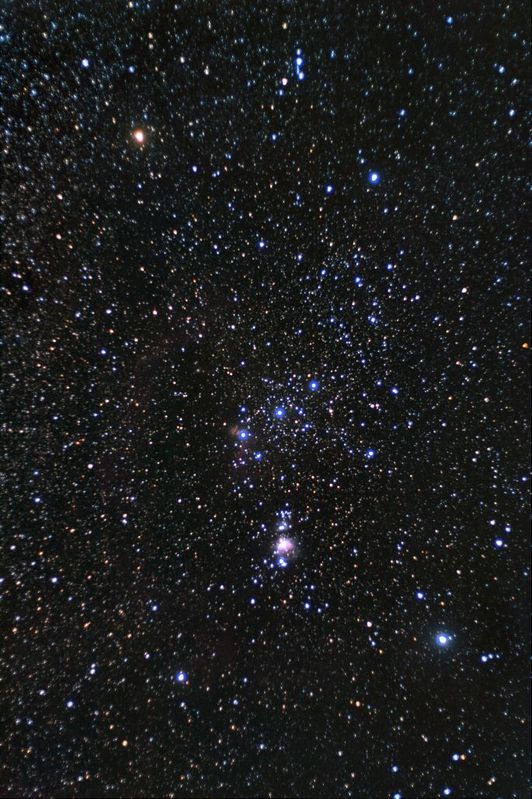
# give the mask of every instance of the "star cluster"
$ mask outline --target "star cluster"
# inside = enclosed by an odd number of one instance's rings
[[[521,797],[527,794],[527,637],[528,357],[526,92],[529,24],[526,4],[390,3],[170,3],[151,0],[72,4],[24,0],[5,8],[1,24],[3,141],[2,226],[2,556],[0,591],[3,624],[1,782],[4,796],[407,797]]]

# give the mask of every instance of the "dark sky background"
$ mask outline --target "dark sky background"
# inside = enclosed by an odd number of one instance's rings
[[[529,3],[463,2],[44,2],[3,2],[0,41],[2,64],[2,435],[1,686],[0,795],[82,797],[528,797],[528,430],[527,143]]]

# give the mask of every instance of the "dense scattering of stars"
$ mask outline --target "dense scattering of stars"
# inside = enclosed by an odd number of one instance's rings
[[[24,1],[5,5],[1,27],[3,139],[2,227],[3,551],[0,582],[3,627],[1,789],[5,796],[521,797],[527,795],[527,419],[526,88],[529,4],[515,3],[171,3],[140,0],[96,4]]]

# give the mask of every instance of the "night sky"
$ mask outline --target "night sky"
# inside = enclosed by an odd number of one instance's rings
[[[526,2],[202,2],[21,0],[2,4],[2,271],[1,618],[0,795],[82,797],[528,797],[528,368],[527,137],[529,8]]]

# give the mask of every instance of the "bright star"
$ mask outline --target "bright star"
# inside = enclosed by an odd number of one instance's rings
[[[376,184],[379,182],[380,178],[379,173],[378,173],[374,171],[369,173],[369,180],[371,184]]]

